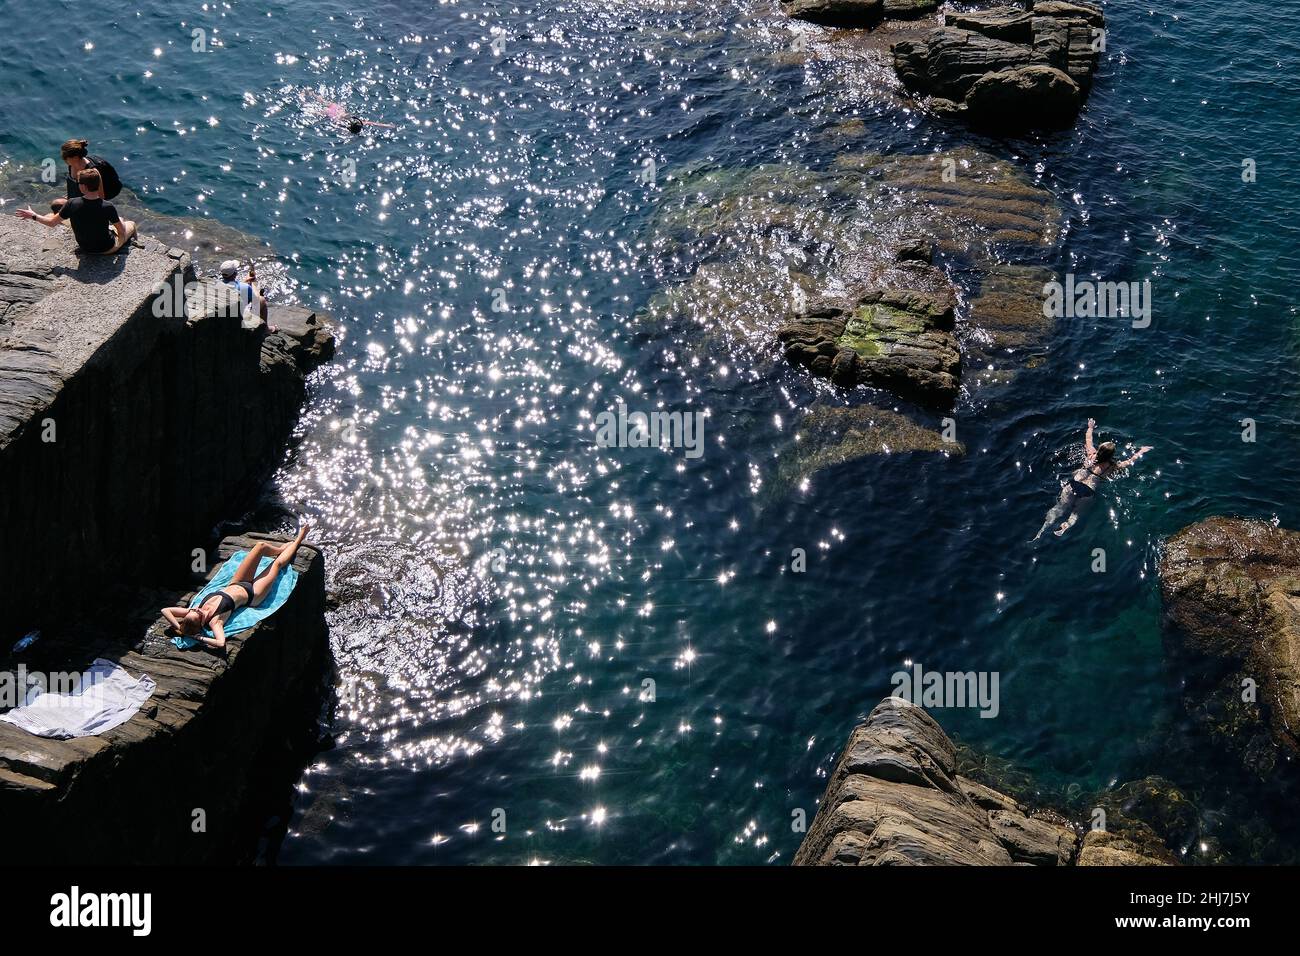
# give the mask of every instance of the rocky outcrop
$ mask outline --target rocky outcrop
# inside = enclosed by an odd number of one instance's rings
[[[833,770],[817,814],[793,861],[795,865],[1014,865],[1064,866],[1085,863],[1079,852],[1091,849],[1087,865],[1164,864],[1172,859],[1128,837],[1099,831],[1081,838],[1081,829],[1053,810],[1027,808],[1017,800],[957,773],[957,748],[930,715],[920,708],[893,697],[884,699],[855,730]]]
[[[317,740],[316,722],[330,659],[325,622],[323,558],[309,543],[300,548],[293,564],[301,575],[291,597],[277,613],[250,630],[230,637],[224,655],[198,650],[181,652],[173,646],[157,613],[161,606],[189,603],[199,584],[186,591],[142,588],[106,600],[84,619],[74,609],[21,656],[28,673],[80,671],[92,655],[114,660],[134,676],[149,674],[158,685],[154,694],[131,720],[99,736],[62,740],[39,738],[0,722],[0,819],[23,823],[9,828],[7,847],[30,864],[185,864],[247,861],[262,819],[256,810],[282,798]],[[209,559],[212,574],[226,558],[266,536],[226,537]],[[0,657],[0,669],[13,672],[17,662]]]
[[[889,287],[869,289],[846,300],[817,302],[776,332],[787,360],[847,388],[862,384],[884,389],[920,404],[941,409],[950,408],[958,393],[962,363],[953,331],[955,318],[955,295],[945,276],[929,263],[930,245],[922,240],[910,240],[897,248]]]
[[[1055,1],[1035,3],[1030,10],[1010,5],[972,12],[945,14],[944,25],[916,38],[902,39],[891,47],[895,70],[907,89],[932,98],[932,108],[941,113],[963,118],[974,125],[996,129],[1061,128],[1072,124],[1090,89],[1098,62],[1105,17],[1097,7]]]
[[[962,119],[978,127],[1010,131],[1063,128],[1072,124],[1089,92],[1104,44],[1104,15],[1098,7],[1061,0],[1029,0],[1028,5],[1009,4],[971,11],[945,10],[941,26],[923,31],[917,21],[934,15],[938,0],[782,0],[781,9],[789,16],[832,27],[858,28],[853,33],[868,37],[884,35],[877,48],[887,42],[894,69],[906,90],[929,99],[929,106],[936,115]]]
[[[157,683],[156,693],[130,721],[99,736],[55,742],[0,723],[0,819],[23,821],[12,844],[25,859],[43,863],[189,863],[246,860],[269,787],[280,802],[313,745],[329,651],[324,614],[322,558],[312,547],[301,548],[296,563],[303,577],[288,604],[269,620],[231,641],[224,655],[176,651],[161,632],[158,608],[184,602],[179,589],[158,588],[206,552],[216,524],[243,514],[283,455],[306,391],[306,376],[335,349],[328,317],[293,306],[272,306],[269,321],[277,330],[243,328],[233,290],[197,279],[187,252],[144,235],[115,257],[78,257],[70,232],[0,217],[0,522],[9,545],[0,549],[0,649],[32,628],[43,631],[39,641],[21,652],[26,671],[82,673],[97,656],[117,662],[134,676],[147,672]],[[249,540],[226,539],[212,558],[223,559]],[[14,669],[13,654],[0,656],[0,670]]]
[[[854,732],[833,771],[817,815],[795,857],[794,865],[1009,865],[1015,862],[1070,863],[1078,838],[1072,829],[1049,821],[1032,819],[1014,800],[956,774],[957,748],[924,709],[887,697]]]
[[[1279,759],[1295,759],[1300,749],[1300,533],[1257,520],[1215,517],[1188,526],[1167,540],[1158,568],[1167,622],[1166,638],[1176,653],[1207,666],[1202,673],[1190,675],[1187,685],[1190,706],[1261,774],[1267,774]]]
[[[1090,830],[1085,834],[1077,861],[1078,866],[1177,866],[1177,862],[1148,828],[1146,840],[1135,838],[1132,832],[1119,833],[1102,830]]]
[[[24,546],[0,548],[0,580],[7,582],[0,604],[0,626],[6,634],[47,626],[46,616],[73,594],[90,601],[106,580],[146,584],[207,543],[217,522],[238,515],[281,459],[305,393],[305,375],[332,354],[333,340],[326,317],[298,308],[273,308],[270,321],[280,327],[276,334],[242,329],[230,289],[197,284],[187,254],[146,237],[115,257],[76,257],[71,234],[4,216],[0,223],[0,516],[8,540]]]

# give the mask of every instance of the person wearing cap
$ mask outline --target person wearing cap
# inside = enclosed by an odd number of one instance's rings
[[[241,320],[257,319],[266,320],[268,308],[267,301],[257,288],[257,280],[255,264],[250,261],[248,282],[238,281],[239,262],[233,259],[224,261],[220,267],[221,282],[232,287],[237,291]]]
[[[78,244],[78,251],[86,254],[107,255],[114,254],[124,247],[136,233],[136,222],[121,219],[115,207],[104,199],[103,185],[100,173],[96,168],[87,168],[76,174],[80,196],[68,200],[62,204],[57,212],[43,215],[34,212],[30,207],[16,211],[17,218],[33,220],[49,227],[55,227],[65,220],[70,222]]]

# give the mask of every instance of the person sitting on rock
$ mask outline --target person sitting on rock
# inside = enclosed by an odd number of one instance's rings
[[[77,178],[78,174],[87,169],[94,169],[100,173],[103,189],[103,198],[112,201],[121,191],[121,181],[112,165],[100,156],[93,156],[88,153],[89,141],[82,139],[68,139],[61,148],[61,156],[67,167],[66,185],[67,189],[66,197],[53,200],[51,204],[51,210],[57,213],[68,200],[77,198],[81,195]]]
[[[29,208],[17,210],[18,218],[33,220],[49,227],[55,227],[65,220],[70,222],[79,247],[78,251],[86,254],[107,255],[116,253],[136,235],[135,221],[121,220],[115,207],[104,199],[100,173],[94,168],[81,170],[76,176],[81,195],[62,204],[57,213],[38,214]]]
[[[225,260],[220,267],[221,280],[223,284],[234,288],[237,293],[241,320],[253,327],[260,321],[265,322],[268,315],[268,304],[265,297],[258,288],[255,263],[250,260],[250,265],[247,282],[238,281],[238,260]],[[274,327],[267,326],[269,331],[275,331]]]
[[[178,634],[195,638],[218,651],[226,646],[224,625],[237,610],[246,606],[257,607],[272,590],[280,573],[292,563],[298,549],[311,528],[305,523],[293,541],[287,544],[279,545],[259,541],[250,549],[237,568],[229,584],[211,594],[195,607],[177,606],[162,608],[162,616]],[[259,574],[258,569],[261,559],[269,555],[275,557],[267,569]],[[210,638],[202,633],[208,628],[214,636]]]
[[[1128,468],[1139,460],[1153,446],[1144,446],[1128,459],[1117,462],[1114,458],[1116,446],[1113,441],[1103,442],[1099,447],[1093,444],[1095,420],[1090,418],[1087,424],[1084,447],[1084,462],[1061,487],[1060,496],[1032,541],[1037,541],[1048,528],[1059,523],[1053,534],[1058,537],[1063,536],[1078,520],[1082,511],[1091,503],[1102,480]]]

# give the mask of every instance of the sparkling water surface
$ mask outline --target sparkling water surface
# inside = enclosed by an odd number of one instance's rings
[[[891,690],[890,675],[905,665],[1000,673],[999,716],[949,708],[935,713],[953,736],[1062,801],[1156,772],[1183,788],[1230,859],[1291,861],[1300,839],[1276,789],[1258,788],[1182,714],[1179,674],[1163,652],[1155,565],[1161,538],[1209,514],[1259,515],[1296,528],[1298,219],[1291,156],[1299,112],[1284,79],[1300,70],[1300,37],[1286,35],[1274,4],[1108,3],[1108,50],[1088,107],[1074,131],[1047,137],[989,140],[929,119],[898,98],[878,61],[825,55],[822,29],[788,22],[773,3],[660,3],[132,2],[85,17],[83,4],[0,2],[0,149],[12,164],[38,164],[72,134],[86,136],[151,208],[172,216],[209,217],[268,242],[286,265],[278,293],[331,310],[343,329],[339,358],[315,379],[297,442],[267,494],[315,522],[338,601],[330,621],[340,687],[330,726],[335,742],[302,775],[286,832],[265,853],[281,863],[787,863],[798,844],[794,811],[811,813],[851,726]],[[722,253],[744,247],[750,265],[721,291],[755,314],[824,233],[880,227],[878,209],[814,186],[841,153],[925,153],[971,147],[1013,162],[1053,194],[1063,213],[1062,239],[1045,264],[1081,276],[1153,283],[1152,327],[1111,319],[1063,319],[1044,360],[1002,386],[965,392],[954,414],[967,455],[893,454],[859,459],[787,488],[776,480],[802,408],[847,400],[780,361],[772,341],[697,322],[663,321],[646,306]],[[689,202],[698,175],[742,176],[762,166],[809,185],[800,222],[758,218],[749,233],[682,240],[663,225],[667,211],[710,213]],[[1028,547],[1092,415],[1106,437],[1155,447],[1064,542]],[[701,412],[704,453],[597,446],[593,419],[622,401],[631,409]],[[383,123],[354,138],[322,121],[316,95]],[[1241,419],[1257,421],[1258,442],[1241,442]],[[1094,548],[1108,554],[1106,574],[1091,573]],[[807,572],[791,571],[793,549],[807,552]]]

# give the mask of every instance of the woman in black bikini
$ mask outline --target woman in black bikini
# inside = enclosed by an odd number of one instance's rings
[[[182,606],[163,608],[162,615],[179,634],[194,637],[211,647],[218,649],[224,648],[226,641],[224,626],[234,612],[245,606],[258,606],[274,586],[280,572],[292,562],[297,550],[309,531],[309,525],[304,525],[292,542],[282,545],[275,545],[268,542],[257,542],[240,563],[230,583],[207,597],[201,604],[193,608]],[[257,573],[261,557],[274,556],[272,564],[261,574]],[[215,637],[209,638],[203,634],[204,628],[210,628]]]
[[[1059,523],[1059,527],[1054,530],[1054,535],[1060,537],[1076,523],[1082,510],[1095,495],[1102,480],[1129,467],[1141,458],[1153,446],[1143,446],[1131,457],[1118,463],[1114,458],[1116,447],[1113,441],[1104,442],[1099,446],[1094,446],[1093,439],[1095,420],[1088,419],[1084,448],[1085,456],[1083,464],[1075,470],[1070,479],[1062,483],[1060,496],[1033,540],[1037,541],[1048,528]]]

